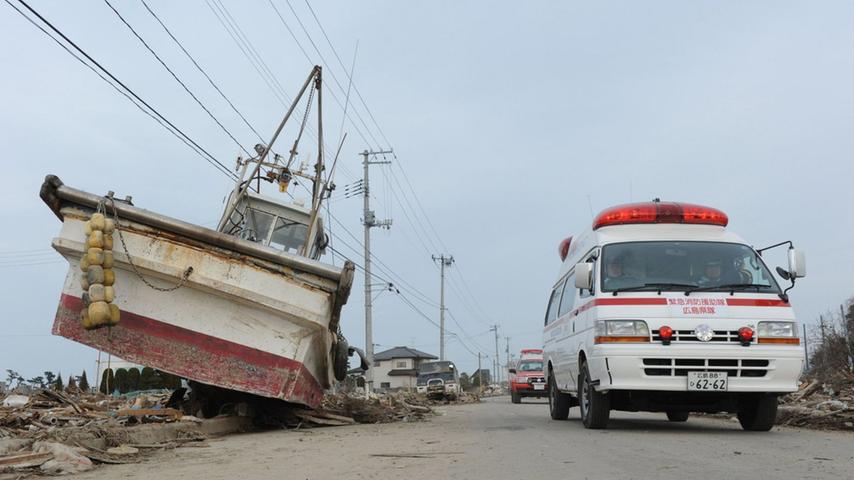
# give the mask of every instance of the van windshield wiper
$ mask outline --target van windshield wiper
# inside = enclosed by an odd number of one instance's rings
[[[699,286],[690,290],[686,290],[685,294],[686,296],[693,292],[700,291],[727,290],[733,292],[737,289],[754,288],[758,291],[761,288],[771,288],[771,285],[765,284],[743,283],[730,283],[727,284],[703,286]]]
[[[616,297],[619,292],[635,291],[647,289],[657,289],[659,294],[666,288],[681,288],[692,289],[700,287],[696,284],[665,282],[655,282],[651,283],[645,283],[640,285],[618,288],[613,291],[612,295]]]

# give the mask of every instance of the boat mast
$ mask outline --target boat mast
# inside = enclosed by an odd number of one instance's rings
[[[283,119],[270,140],[261,153],[254,168],[248,178],[253,180],[258,174],[261,167],[282,130],[295,109],[298,103],[313,80],[320,77],[321,66],[314,66],[314,67],[297,95],[292,102]],[[239,200],[245,195],[250,186],[251,181],[242,181],[241,178],[229,204],[219,224],[218,229],[222,229],[235,210]]]
[[[322,176],[321,175],[324,169],[324,152],[323,135],[322,112],[322,70],[320,66],[315,67],[317,72],[315,82],[317,93],[318,131],[318,154],[312,192],[312,204],[310,220],[305,243],[302,249],[302,255],[306,257],[310,255],[310,247],[313,240],[313,236],[316,226],[319,209],[326,189],[326,185],[321,183]]]

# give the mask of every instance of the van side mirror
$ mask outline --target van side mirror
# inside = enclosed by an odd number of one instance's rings
[[[806,276],[806,265],[804,252],[798,249],[790,248],[788,251],[788,273],[791,278],[801,278]]]
[[[514,368],[510,368],[512,369],[509,369],[509,373],[514,374],[518,373],[516,372],[518,371]]]
[[[593,280],[593,268],[594,264],[589,262],[575,264],[575,287],[579,289],[591,289]]]

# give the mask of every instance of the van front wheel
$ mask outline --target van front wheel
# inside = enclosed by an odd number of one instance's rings
[[[778,406],[777,394],[766,394],[752,395],[748,394],[742,400],[737,417],[743,429],[747,431],[769,431],[775,423]]]
[[[667,417],[670,422],[686,422],[689,417],[689,412],[677,411],[668,411],[666,413]]]
[[[586,361],[582,363],[581,372],[579,376],[579,401],[582,421],[585,427],[591,429],[602,429],[607,428],[610,414],[610,397],[604,393],[596,392],[592,383]]]
[[[550,417],[554,420],[566,420],[568,416],[571,403],[571,396],[566,393],[560,392],[557,386],[553,373],[551,371],[548,379],[549,403]]]

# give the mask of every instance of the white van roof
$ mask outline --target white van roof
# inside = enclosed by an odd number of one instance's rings
[[[572,238],[566,257],[562,264],[558,278],[562,278],[568,271],[594,248],[614,243],[642,241],[702,241],[745,244],[744,239],[726,229],[727,219],[724,213],[713,209],[707,210],[719,213],[722,218],[716,218],[707,224],[700,221],[693,223],[677,223],[678,217],[673,217],[660,221],[627,221],[610,224],[602,221],[604,216],[629,209],[660,208],[659,205],[678,208],[684,206],[696,209],[705,209],[709,207],[667,202],[649,202],[613,207],[605,210],[594,219],[581,234]],[[600,226],[594,229],[595,224]]]

